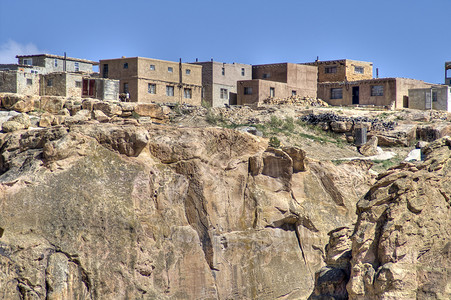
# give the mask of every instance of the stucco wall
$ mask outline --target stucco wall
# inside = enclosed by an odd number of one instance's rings
[[[449,104],[451,100],[450,93],[451,95],[451,89],[447,86],[442,87],[433,87],[432,90],[437,92],[437,101],[432,101],[432,109],[440,110],[451,111],[451,108]],[[421,89],[410,89],[408,93],[409,97],[409,101],[408,106],[413,109],[426,110],[426,94],[431,92],[431,88],[423,88]]]
[[[409,90],[409,89],[426,88],[428,88],[432,86],[432,84],[426,83],[423,81],[411,79],[403,78],[396,78],[396,103],[395,108],[403,108],[404,104],[404,100],[407,96],[408,98]]]
[[[124,93],[124,83],[128,83],[129,87],[130,101],[133,102],[146,102],[144,103],[157,102],[161,103],[168,102],[184,102],[197,105],[201,105],[202,68],[201,66],[190,64],[182,64],[182,89],[177,88],[180,80],[179,73],[179,63],[139,57],[134,57],[130,58],[125,58],[106,60],[100,60],[100,76],[103,76],[105,64],[108,64],[108,78],[116,79],[120,80],[120,92]],[[184,98],[183,88],[192,88],[192,99]],[[174,86],[174,97],[166,96],[166,85]],[[152,94],[148,92],[148,83],[156,84],[156,94]],[[124,68],[124,63],[128,63],[128,68]],[[167,71],[169,67],[172,67],[172,72]],[[182,91],[182,96],[180,99],[180,91]],[[185,70],[190,70],[189,75]],[[155,67],[153,71],[151,65]]]
[[[252,79],[252,67],[251,65],[235,63],[229,64],[230,63],[212,62],[199,62],[194,64],[202,66],[202,83],[204,90],[204,100],[213,107],[222,107],[226,104],[230,104],[236,101],[237,86],[237,81],[242,80],[248,80]],[[227,99],[223,99],[220,92],[221,88],[227,89],[229,94]],[[244,69],[244,75],[242,75],[242,69]],[[222,73],[224,67],[224,75]]]
[[[318,82],[339,82],[347,80],[349,81],[366,80],[373,78],[373,65],[371,62],[367,62],[344,59],[345,60],[321,61],[306,63],[309,65],[313,65],[318,67]],[[326,69],[331,67],[336,67],[336,73],[326,73]],[[355,67],[362,67],[364,70],[363,74],[355,73]]]

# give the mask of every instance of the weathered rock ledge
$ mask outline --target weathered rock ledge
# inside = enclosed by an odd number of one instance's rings
[[[2,297],[7,299],[306,299],[313,289],[315,272],[322,267],[329,232],[337,227],[350,226],[355,220],[354,208],[357,201],[370,188],[373,178],[368,174],[369,164],[361,161],[345,163],[339,166],[309,159],[301,149],[291,147],[280,149],[268,148],[268,140],[233,130],[214,128],[177,128],[165,125],[139,125],[135,122],[124,121],[116,123],[101,123],[20,130],[0,135],[0,282]]]

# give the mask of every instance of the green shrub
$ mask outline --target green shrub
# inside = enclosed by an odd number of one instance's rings
[[[276,148],[279,148],[280,146],[280,142],[278,138],[276,137],[271,137],[269,142],[269,146]]]

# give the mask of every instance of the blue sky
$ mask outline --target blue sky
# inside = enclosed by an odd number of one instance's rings
[[[187,63],[197,58],[201,61],[209,60],[255,64],[286,62],[313,62],[318,55],[321,61],[346,58],[373,62],[381,77],[405,77],[419,79],[434,83],[444,83],[444,61],[451,61],[451,32],[447,27],[451,4],[450,0],[419,1],[415,0],[368,1],[364,0],[321,0],[313,1],[291,0],[268,1],[240,0],[208,1],[204,0],[180,1],[131,0],[127,1],[103,0],[0,0],[0,63],[15,62],[15,54],[47,53],[63,55],[65,51],[69,56],[96,60],[126,56],[139,56],[176,61],[180,58]]]

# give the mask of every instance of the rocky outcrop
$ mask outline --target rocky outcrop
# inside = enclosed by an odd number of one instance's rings
[[[448,137],[432,143],[425,148],[425,161],[418,164],[405,163],[379,176],[378,181],[357,204],[358,220],[352,238],[351,277],[347,287],[351,299],[422,299],[426,298],[447,299],[451,298],[449,275],[451,268],[451,233],[450,202],[451,196],[451,139]]]
[[[309,299],[447,299],[451,297],[449,276],[451,268],[451,221],[450,216],[451,200],[451,138],[446,137],[424,147],[425,160],[416,164],[404,163],[380,175],[378,180],[364,197],[357,204],[358,219],[352,234],[350,229],[346,227],[337,228],[329,233],[331,239],[326,247],[326,266],[320,269],[315,275],[315,288]]]
[[[372,179],[368,174],[369,164],[365,162],[351,162],[336,166],[329,162],[318,162],[307,158],[300,148],[269,149],[266,139],[228,129],[208,128],[178,128],[162,125],[141,126],[123,122],[110,124],[101,123],[43,128],[0,135],[0,284],[6,299],[234,299],[306,299],[313,289],[315,272],[323,266],[324,250],[328,237],[327,232],[355,221],[354,208],[356,202],[369,188]]]

